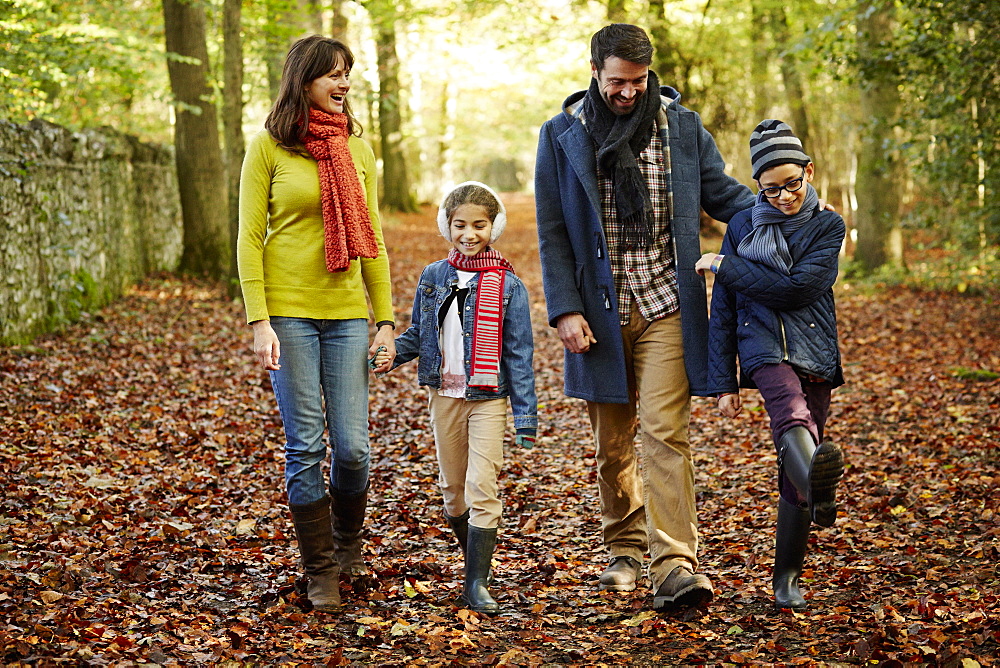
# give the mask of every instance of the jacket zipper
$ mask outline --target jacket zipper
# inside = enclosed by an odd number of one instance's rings
[[[779,321],[779,325],[781,332],[781,337],[783,357],[782,361],[787,362],[789,361],[789,357],[788,352],[786,336],[782,318],[778,316]]]

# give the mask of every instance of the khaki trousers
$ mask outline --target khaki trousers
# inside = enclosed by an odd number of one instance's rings
[[[588,402],[588,411],[596,443],[603,539],[612,556],[629,556],[641,563],[645,552],[650,554],[649,574],[654,592],[673,568],[684,565],[696,571],[698,545],[694,487],[694,471],[688,439],[690,408],[689,388],[684,365],[680,317],[679,313],[651,322],[644,320],[633,303],[629,325],[622,327],[622,332],[631,401],[626,404]],[[635,443],[637,428],[641,433],[641,464]]]
[[[507,398],[470,401],[464,399],[441,396],[433,389],[429,389],[429,407],[439,466],[439,485],[442,491],[445,511],[449,516],[458,517],[470,509],[469,524],[478,528],[491,529],[499,525],[502,510],[497,479],[503,463],[503,441],[506,427]]]

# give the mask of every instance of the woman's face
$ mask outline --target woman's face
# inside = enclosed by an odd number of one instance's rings
[[[306,85],[305,89],[309,102],[310,107],[329,113],[344,113],[344,106],[346,95],[350,88],[350,71],[347,67],[343,57],[339,54],[332,68],[328,73],[313,80]]]

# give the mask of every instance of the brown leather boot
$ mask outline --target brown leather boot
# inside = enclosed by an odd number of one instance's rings
[[[307,579],[307,595],[315,610],[323,612],[334,612],[340,610],[341,604],[339,585],[339,566],[335,557],[331,520],[330,497],[325,497],[308,505],[289,505],[300,552],[302,566]]]
[[[369,570],[362,557],[362,541],[361,536],[367,507],[368,487],[358,495],[348,495],[332,491],[333,534],[336,556],[341,571],[353,576],[367,575]]]

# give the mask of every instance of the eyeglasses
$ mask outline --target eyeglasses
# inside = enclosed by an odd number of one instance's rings
[[[771,199],[779,197],[782,190],[792,193],[800,189],[804,183],[804,174],[805,170],[803,166],[802,171],[802,176],[792,180],[781,186],[775,186],[761,189],[762,191],[767,198]]]

